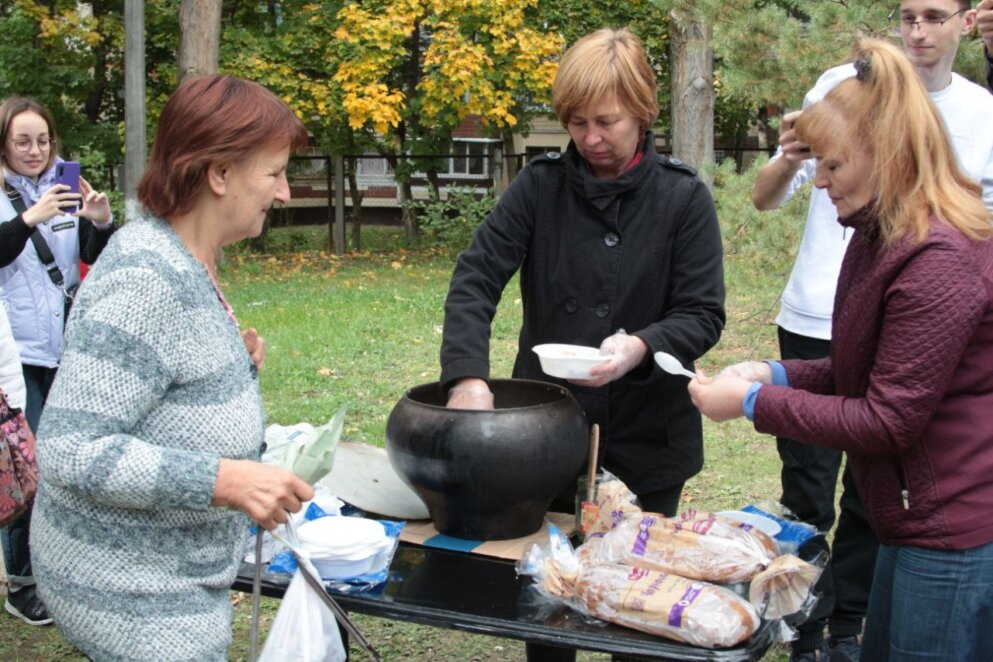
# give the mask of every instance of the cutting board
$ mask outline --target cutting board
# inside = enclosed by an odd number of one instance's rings
[[[409,523],[401,530],[400,539],[410,543],[449,550],[516,560],[521,558],[524,552],[531,544],[548,542],[549,534],[549,523],[554,524],[566,537],[575,530],[575,515],[549,512],[546,516],[545,522],[538,531],[530,535],[514,539],[487,541],[458,538],[439,533],[431,521],[423,522]]]
[[[429,515],[427,508],[418,496],[397,475],[389,461],[385,449],[364,443],[342,440],[337,447],[331,472],[318,482],[342,500],[367,512],[393,518],[408,520],[428,519]]]

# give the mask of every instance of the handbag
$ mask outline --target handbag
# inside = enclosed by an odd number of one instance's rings
[[[36,442],[22,409],[10,407],[5,393],[0,388],[0,527],[5,526],[15,520],[30,509],[38,488],[39,478],[36,453]]]

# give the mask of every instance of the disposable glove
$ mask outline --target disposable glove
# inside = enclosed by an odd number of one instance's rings
[[[484,379],[468,378],[458,382],[449,390],[447,408],[474,410],[494,410],[494,397]]]
[[[702,371],[698,371],[696,377],[688,384],[688,389],[692,402],[702,413],[713,421],[720,422],[738,418],[744,415],[743,402],[751,383],[734,375],[707,377]]]
[[[764,384],[772,384],[772,370],[768,363],[757,361],[746,361],[728,366],[721,370],[717,377],[733,376],[752,382],[756,382]]]
[[[616,380],[620,378],[641,364],[649,351],[645,342],[636,336],[632,336],[620,331],[606,338],[601,344],[599,352],[603,355],[608,355],[612,358],[605,363],[594,367],[590,369],[590,378],[582,380],[569,380],[573,383],[590,387],[599,387]]]

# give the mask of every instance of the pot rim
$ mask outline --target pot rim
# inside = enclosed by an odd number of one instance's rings
[[[402,399],[407,400],[419,406],[432,409],[464,412],[470,414],[487,414],[492,415],[504,412],[517,412],[553,406],[563,401],[571,400],[577,404],[575,397],[569,389],[557,383],[531,379],[517,378],[499,378],[486,380],[488,384],[501,383],[514,383],[539,385],[559,392],[563,397],[555,401],[523,406],[498,408],[490,410],[459,409],[449,408],[444,405],[431,404],[411,398],[411,393],[415,390],[433,386],[440,390],[440,381],[422,383],[409,388],[404,392]]]

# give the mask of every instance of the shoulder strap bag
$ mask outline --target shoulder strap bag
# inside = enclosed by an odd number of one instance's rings
[[[31,507],[38,487],[39,477],[36,454],[36,442],[22,410],[10,407],[5,393],[0,388],[0,528],[16,520]]]
[[[78,285],[71,288],[66,288],[63,274],[57,264],[53,254],[44,238],[36,226],[30,236],[31,240],[42,263],[52,283],[62,291],[65,299],[64,322],[67,320],[69,311],[73,301]],[[26,209],[24,201],[20,193],[5,181],[4,186],[5,193],[17,213],[23,216]]]

